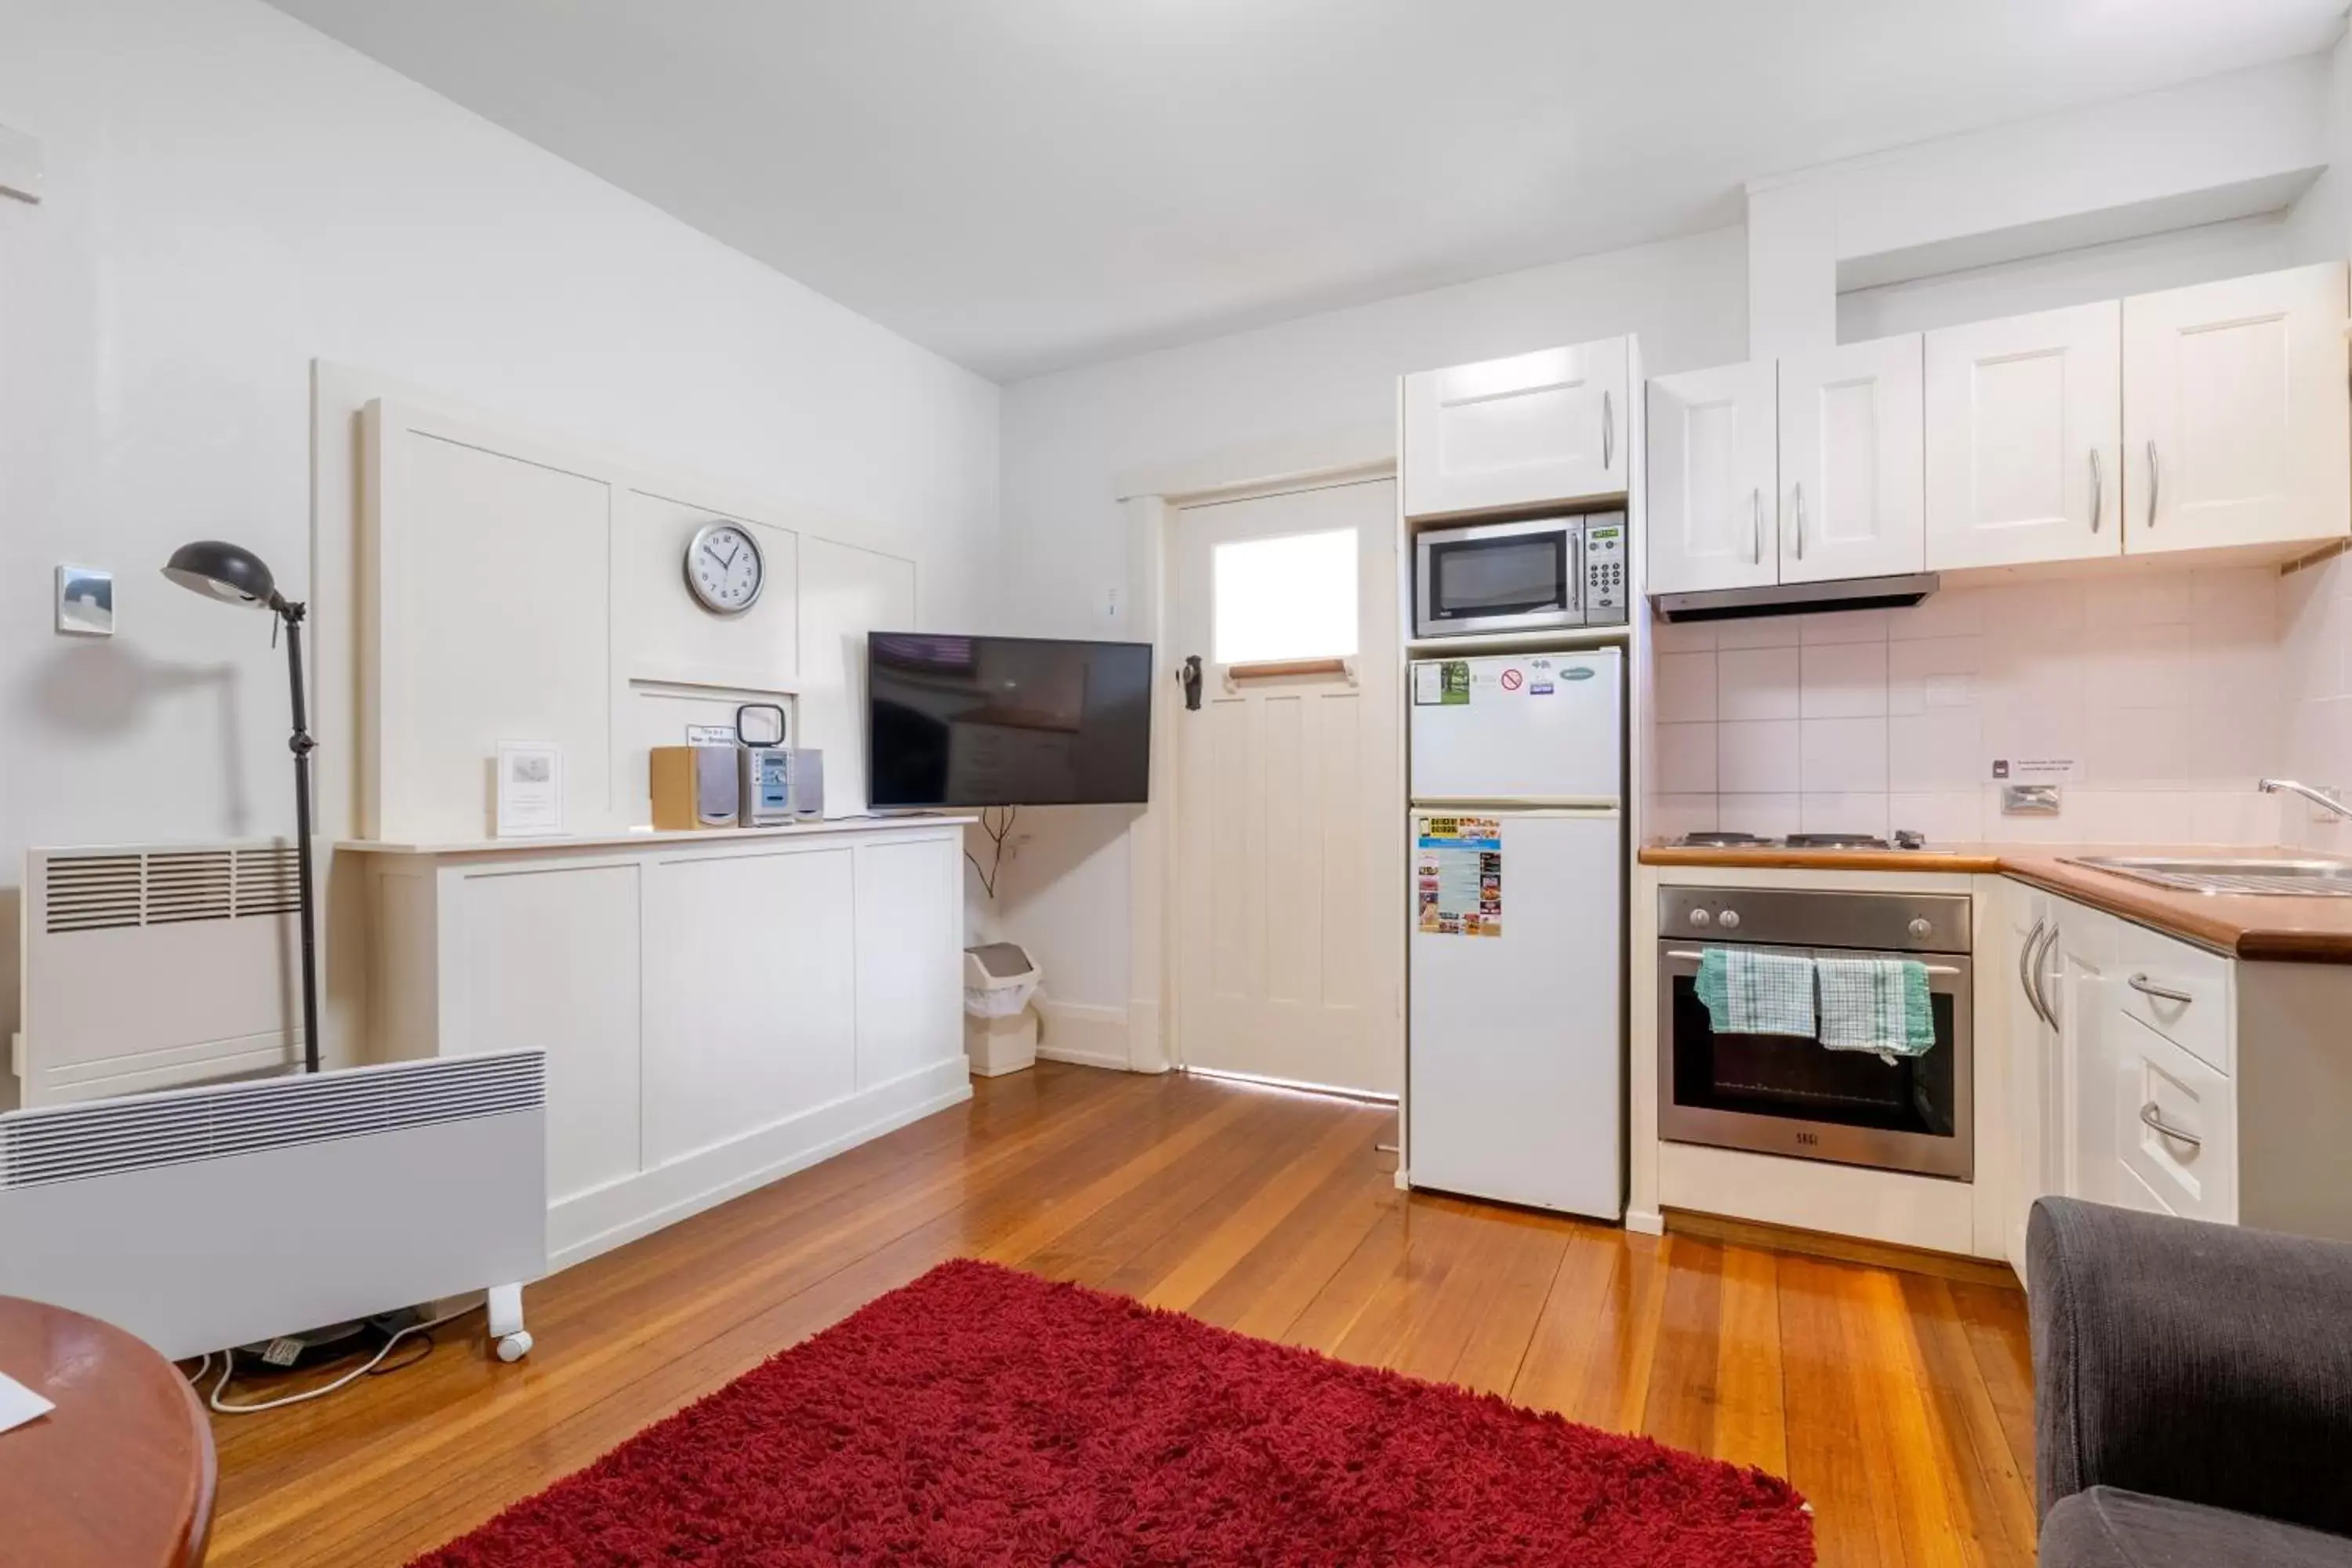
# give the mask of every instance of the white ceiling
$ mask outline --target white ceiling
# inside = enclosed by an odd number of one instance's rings
[[[280,8],[917,342],[999,380],[1335,306],[1739,221],[1746,178],[2323,48],[2338,33],[2344,0],[273,0]]]

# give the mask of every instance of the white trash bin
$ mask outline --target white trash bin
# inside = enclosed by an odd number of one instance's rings
[[[1014,942],[993,942],[964,949],[964,1038],[971,1073],[993,1078],[1030,1068],[1034,1062],[1039,1031],[1037,1017],[1030,1004],[1041,983],[1040,971],[1025,950]]]

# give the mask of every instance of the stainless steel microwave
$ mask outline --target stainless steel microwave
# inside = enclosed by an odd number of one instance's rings
[[[1622,624],[1628,619],[1626,514],[1612,511],[1430,531],[1415,536],[1415,637],[1423,637]]]

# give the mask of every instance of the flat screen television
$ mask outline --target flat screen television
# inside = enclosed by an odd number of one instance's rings
[[[1145,803],[1150,768],[1151,647],[1142,643],[869,632],[866,680],[868,804],[873,809]]]

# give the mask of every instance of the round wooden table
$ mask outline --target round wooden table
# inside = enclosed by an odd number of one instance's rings
[[[0,1433],[0,1564],[7,1568],[179,1568],[202,1563],[208,1537],[215,1481],[215,1461],[207,1414],[185,1377],[156,1351],[123,1331],[73,1311],[0,1296],[0,1371],[53,1402],[56,1409],[26,1425]]]

